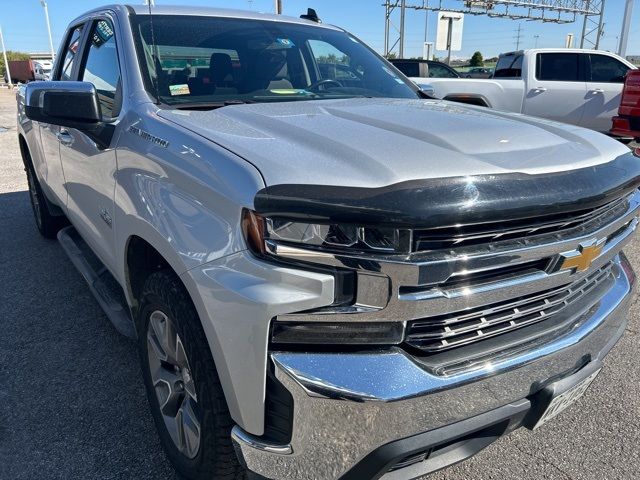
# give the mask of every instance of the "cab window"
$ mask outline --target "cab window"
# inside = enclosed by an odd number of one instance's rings
[[[590,56],[591,64],[590,73],[592,82],[615,83],[623,83],[626,74],[630,68],[615,58],[606,55],[592,54]]]
[[[80,75],[80,80],[91,83],[95,86],[99,99],[103,116],[110,118],[117,117],[119,113],[121,100],[121,86],[120,71],[113,26],[109,20],[99,20],[94,23],[88,40],[89,44],[83,69]]]
[[[542,53],[537,55],[536,77],[538,80],[553,81],[580,81],[581,76],[579,70],[579,55],[576,53]]]
[[[509,55],[505,55],[500,57],[496,65],[494,73],[494,78],[507,78],[518,79],[522,77],[522,72],[523,54],[517,54],[515,55],[511,54]]]
[[[457,75],[443,66],[438,64],[429,64],[429,77],[436,78],[457,78]]]
[[[403,62],[393,61],[392,64],[399,70],[404,74],[409,77],[420,77],[420,64],[417,62]]]
[[[77,53],[78,53],[84,25],[79,25],[70,34],[68,38],[69,39],[65,46],[64,57],[60,74],[57,79],[62,80],[72,80],[71,76],[73,72],[74,61]]]

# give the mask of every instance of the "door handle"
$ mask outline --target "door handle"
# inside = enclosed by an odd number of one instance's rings
[[[547,88],[545,87],[536,87],[535,86],[534,91],[543,92],[547,91]]]
[[[604,89],[598,88],[594,89],[592,89],[591,92],[594,93],[604,93]]]
[[[72,135],[70,134],[68,130],[64,129],[61,129],[56,135],[57,138],[62,145],[69,146],[73,143],[74,139]]]

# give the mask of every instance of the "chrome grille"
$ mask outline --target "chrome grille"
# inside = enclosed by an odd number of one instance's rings
[[[476,342],[486,338],[505,333],[551,318],[586,296],[611,275],[612,264],[609,263],[578,281],[558,288],[551,289],[511,301],[506,301],[471,310],[413,321],[408,324],[405,340],[407,344],[426,352],[437,352]]]
[[[414,230],[413,235],[413,252],[437,250],[482,244],[505,240],[524,239],[534,235],[561,233],[565,231],[580,227],[587,229],[592,224],[621,214],[628,207],[628,197],[622,197],[596,208],[559,214],[554,214],[525,219],[521,219],[499,222],[488,222],[477,224]]]

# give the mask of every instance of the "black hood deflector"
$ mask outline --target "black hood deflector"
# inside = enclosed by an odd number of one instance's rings
[[[427,228],[510,220],[577,211],[597,207],[631,192],[640,185],[640,159],[630,152],[609,162],[591,167],[561,172],[535,175],[519,173],[413,180],[376,188],[331,186],[304,184],[283,184],[266,187],[256,194],[253,207],[260,215],[309,221],[400,226]]]

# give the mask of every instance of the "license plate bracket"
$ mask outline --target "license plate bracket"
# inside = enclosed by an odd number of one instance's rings
[[[579,372],[566,378],[552,383],[548,385],[533,398],[533,407],[527,427],[534,430],[540,427],[551,420],[579,400],[586,392],[588,388],[595,379],[602,369],[602,365],[591,365],[586,367]]]

